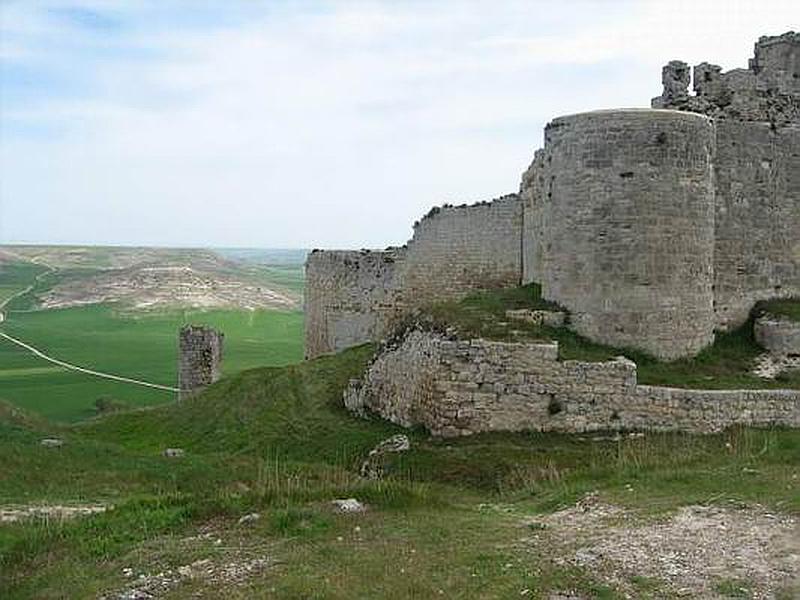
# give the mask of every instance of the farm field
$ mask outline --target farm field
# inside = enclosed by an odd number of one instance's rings
[[[234,252],[232,260],[211,251],[184,251],[149,249],[25,248],[13,248],[12,260],[0,261],[0,304],[35,282],[34,291],[12,299],[3,310],[5,319],[0,327],[4,333],[19,339],[53,357],[89,369],[174,387],[177,382],[177,331],[184,323],[207,324],[225,333],[223,371],[226,376],[256,367],[286,365],[303,359],[302,335],[303,319],[300,304],[303,283],[302,252],[282,251],[271,264],[269,251]],[[220,272],[229,286],[251,286],[255,280],[263,291],[277,290],[293,302],[284,309],[273,307],[244,309],[236,303],[208,308],[163,304],[146,311],[135,308],[137,289],[126,288],[126,296],[117,302],[95,303],[42,310],[39,302],[66,278],[76,287],[84,280],[88,290],[101,276],[104,281],[125,280],[131,271],[155,264],[160,260],[169,265],[202,265],[209,288],[214,288],[214,275]],[[0,339],[0,398],[51,420],[72,422],[96,415],[95,403],[100,397],[133,406],[154,405],[174,400],[172,392],[112,381],[72,371],[47,362],[5,339]],[[160,296],[169,298],[174,282],[168,278],[157,282]],[[43,272],[47,276],[34,281]]]
[[[170,386],[176,385],[177,332],[181,324],[195,322],[220,328],[226,336],[223,372],[228,375],[259,366],[282,365],[302,360],[302,313],[263,310],[253,311],[192,311],[137,315],[119,314],[110,306],[99,306],[19,313],[4,328],[8,334],[23,340],[50,355],[87,368]],[[150,405],[172,400],[173,393],[118,382],[108,381],[74,372],[52,365],[5,340],[0,340],[0,397],[51,419],[70,421],[92,416],[95,400],[104,396],[135,405]]]

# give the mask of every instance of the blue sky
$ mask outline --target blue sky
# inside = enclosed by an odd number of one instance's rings
[[[681,1],[435,2],[77,1],[0,0],[0,242],[71,243],[269,247],[381,247],[406,241],[414,221],[434,204],[474,202],[514,191],[542,138],[542,126],[554,116],[598,108],[647,105],[660,91],[660,66],[675,57],[694,64],[707,59],[727,69],[746,66],[757,36],[800,28],[795,1]]]

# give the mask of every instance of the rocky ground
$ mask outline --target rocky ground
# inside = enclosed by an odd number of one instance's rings
[[[535,548],[547,547],[557,565],[582,567],[624,593],[629,598],[640,598],[646,590],[648,597],[722,598],[737,597],[759,599],[797,597],[800,572],[800,522],[797,518],[768,511],[758,506],[747,507],[687,506],[668,516],[647,518],[621,507],[600,502],[596,495],[589,495],[574,506],[549,515],[526,520],[525,525],[534,533],[524,542]],[[563,598],[572,597],[565,592]]]

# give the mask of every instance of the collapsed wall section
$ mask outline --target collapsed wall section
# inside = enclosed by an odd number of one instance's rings
[[[736,424],[756,426],[800,426],[800,390],[691,390],[637,385],[636,364],[623,358],[605,362],[559,361],[557,344],[506,343],[480,339],[466,340],[449,339],[439,334],[415,330],[408,333],[405,338],[377,355],[362,380],[352,382],[345,394],[345,405],[357,412],[369,411],[405,427],[421,425],[437,436],[454,437],[489,431],[518,431],[522,430],[572,432],[636,429],[705,433],[717,431]]]
[[[639,348],[665,360],[694,354],[713,341],[714,192],[712,170],[715,143],[713,123],[707,117],[679,111],[629,109],[586,113],[554,119],[545,130],[545,148],[526,175],[523,199],[527,198],[530,214],[526,218],[526,230],[535,238],[525,258],[534,261],[525,277],[540,279],[544,297],[569,309],[575,331],[593,340],[614,346]]]

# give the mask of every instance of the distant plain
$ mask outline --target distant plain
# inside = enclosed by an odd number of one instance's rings
[[[3,309],[6,318],[1,330],[33,346],[51,356],[87,368],[174,387],[177,379],[177,331],[183,323],[201,323],[217,327],[225,333],[224,373],[228,376],[253,367],[286,365],[302,359],[302,289],[304,252],[291,250],[192,250],[6,246],[0,249],[0,303],[12,298]],[[174,393],[102,379],[53,365],[6,340],[0,338],[0,398],[56,421],[75,421],[95,415],[95,402],[101,398],[132,406],[154,405],[174,400]],[[178,266],[201,276],[211,292],[219,290],[218,280],[224,280],[227,295],[210,295],[210,306],[191,306],[193,298],[176,296],[173,303],[170,296],[179,284],[169,278],[147,282],[147,298],[158,297],[160,302],[146,309],[136,306],[137,290],[127,286],[119,298],[111,296],[105,302],[65,303],[69,307],[42,309],[42,298],[54,297],[66,280],[72,290],[83,288],[91,299],[95,282],[136,281],[135,273],[152,269],[152,265]],[[248,301],[264,299],[264,305],[242,308],[236,301],[236,284],[260,291]],[[273,293],[292,302],[287,305],[270,305]]]

